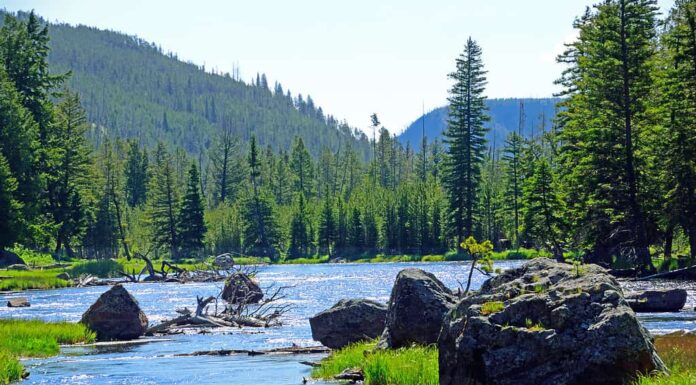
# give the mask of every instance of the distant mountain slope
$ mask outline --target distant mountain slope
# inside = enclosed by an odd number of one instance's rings
[[[254,133],[261,144],[284,149],[289,149],[295,136],[301,136],[312,153],[317,154],[324,148],[336,149],[342,143],[349,142],[364,158],[370,149],[366,136],[355,137],[353,130],[327,115],[306,96],[301,101],[276,88],[272,91],[266,83],[265,75],[250,85],[226,75],[211,74],[198,66],[180,61],[173,55],[166,55],[156,46],[136,37],[90,27],[61,24],[50,24],[49,29],[51,50],[49,58],[52,73],[72,72],[68,86],[79,92],[90,121],[96,124],[111,137],[135,138],[150,146],[160,140],[183,147],[193,154],[209,147],[216,134],[227,126],[246,141]],[[0,25],[4,14],[0,10]]]
[[[550,129],[555,113],[555,106],[561,100],[557,98],[544,98],[542,99],[488,99],[487,104],[491,120],[487,125],[491,129],[488,135],[489,143],[494,140],[498,144],[502,144],[506,136],[513,131],[517,131],[519,126],[520,102],[524,103],[525,120],[523,136],[530,137],[533,132],[537,133],[541,131],[542,113],[546,130]],[[446,130],[448,114],[447,107],[441,107],[425,114],[425,122],[422,116],[411,124],[398,138],[403,144],[410,142],[412,146],[419,149],[422,136],[423,123],[425,123],[425,133],[429,141],[441,139],[443,131]]]

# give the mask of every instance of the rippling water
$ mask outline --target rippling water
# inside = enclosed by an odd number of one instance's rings
[[[24,361],[31,375],[24,384],[239,384],[270,385],[301,384],[302,378],[310,376],[310,368],[299,363],[304,360],[314,361],[320,359],[321,355],[258,356],[196,357],[174,357],[178,354],[204,350],[227,349],[266,349],[294,344],[307,346],[317,344],[312,341],[308,320],[310,316],[331,306],[340,299],[364,297],[387,302],[396,273],[405,267],[417,267],[432,272],[449,287],[457,287],[457,281],[466,278],[469,262],[451,263],[340,264],[336,265],[278,265],[261,267],[258,276],[262,286],[277,285],[289,286],[285,301],[294,305],[293,310],[284,318],[282,327],[265,329],[230,329],[206,335],[195,334],[170,336],[161,341],[147,344],[112,347],[65,347],[59,356],[46,359]],[[29,292],[0,297],[1,304],[12,296],[29,297],[32,307],[13,309],[0,307],[0,317],[35,318],[46,320],[78,321],[83,313],[108,287],[92,287]],[[196,296],[216,295],[222,287],[221,283],[174,284],[169,283],[125,284],[126,288],[133,294],[152,323],[176,316],[175,309],[186,306],[195,308]],[[696,303],[696,285],[689,283],[679,283],[690,292],[686,311],[678,313],[640,315],[646,327],[656,334],[679,329],[696,329],[696,314],[693,310]],[[648,284],[625,283],[632,289],[641,289],[651,285],[675,287],[675,282],[658,282]],[[486,278],[475,272],[471,287],[478,288]],[[498,262],[495,266],[504,269],[516,266],[521,262]]]

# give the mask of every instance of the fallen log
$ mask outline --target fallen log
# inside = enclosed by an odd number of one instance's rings
[[[188,356],[219,356],[242,355],[256,356],[257,355],[269,355],[292,354],[322,354],[331,352],[329,348],[322,346],[303,347],[297,346],[289,346],[291,347],[286,347],[263,350],[231,349],[227,349],[204,351],[198,351],[190,353],[186,353],[176,354],[177,357]]]
[[[654,274],[647,276],[634,279],[636,281],[643,281],[655,279],[687,279],[692,278],[687,276],[692,273],[696,274],[696,264],[688,267],[661,273]]]

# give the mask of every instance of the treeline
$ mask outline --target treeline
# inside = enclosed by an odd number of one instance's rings
[[[651,270],[651,257],[660,254],[668,258],[687,239],[692,257],[696,257],[696,0],[679,0],[665,21],[658,20],[654,0],[609,0],[589,9],[575,24],[580,36],[558,60],[568,66],[561,79],[564,101],[553,127],[540,126],[528,137],[512,132],[501,146],[486,142],[485,72],[481,47],[470,38],[453,71],[448,128],[442,143],[421,137],[420,152],[400,143],[372,116],[373,138],[368,162],[348,140],[313,154],[299,135],[287,150],[259,144],[253,134],[246,140],[234,130],[235,120],[211,138],[211,147],[192,156],[183,149],[104,137],[92,145],[84,138],[89,126],[76,96],[59,88],[65,77],[47,73],[47,31],[31,16],[25,24],[9,17],[0,35],[2,54],[2,168],[2,242],[0,246],[22,245],[89,257],[108,257],[142,252],[177,258],[198,257],[226,252],[280,259],[326,255],[349,258],[372,254],[432,254],[454,250],[467,236],[493,240],[498,248],[524,246],[548,249],[560,259],[567,250],[582,250],[587,261],[605,263],[626,262]]]

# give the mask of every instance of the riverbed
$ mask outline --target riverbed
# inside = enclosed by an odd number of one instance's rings
[[[210,334],[187,334],[156,338],[161,341],[144,344],[102,347],[65,347],[58,356],[46,359],[35,359],[23,361],[31,375],[23,384],[112,384],[116,385],[213,384],[294,385],[309,377],[311,369],[300,361],[318,361],[323,355],[250,356],[245,355],[180,357],[175,355],[207,350],[226,349],[260,350],[293,345],[313,346],[308,318],[343,298],[369,298],[384,302],[388,300],[395,276],[402,268],[417,267],[433,273],[449,287],[455,288],[468,272],[470,262],[430,263],[339,264],[305,265],[274,265],[259,267],[258,278],[262,286],[287,286],[287,297],[282,301],[294,307],[283,319],[283,326],[265,329],[243,328],[220,329]],[[0,308],[0,318],[35,318],[51,321],[65,320],[77,323],[83,313],[108,287],[90,287],[27,292],[0,296],[0,304],[4,304],[9,297],[27,297],[32,305],[28,308]],[[184,307],[195,308],[196,296],[218,295],[223,283],[150,283],[124,285],[138,301],[152,324],[177,316],[175,309]],[[685,310],[678,313],[642,314],[638,317],[653,334],[662,334],[678,330],[696,330],[696,283],[658,281],[646,283],[625,282],[628,289],[644,289],[650,287],[684,287],[689,294]],[[506,269],[520,265],[518,261],[496,262],[496,268]],[[478,289],[486,277],[475,272],[471,286]]]

